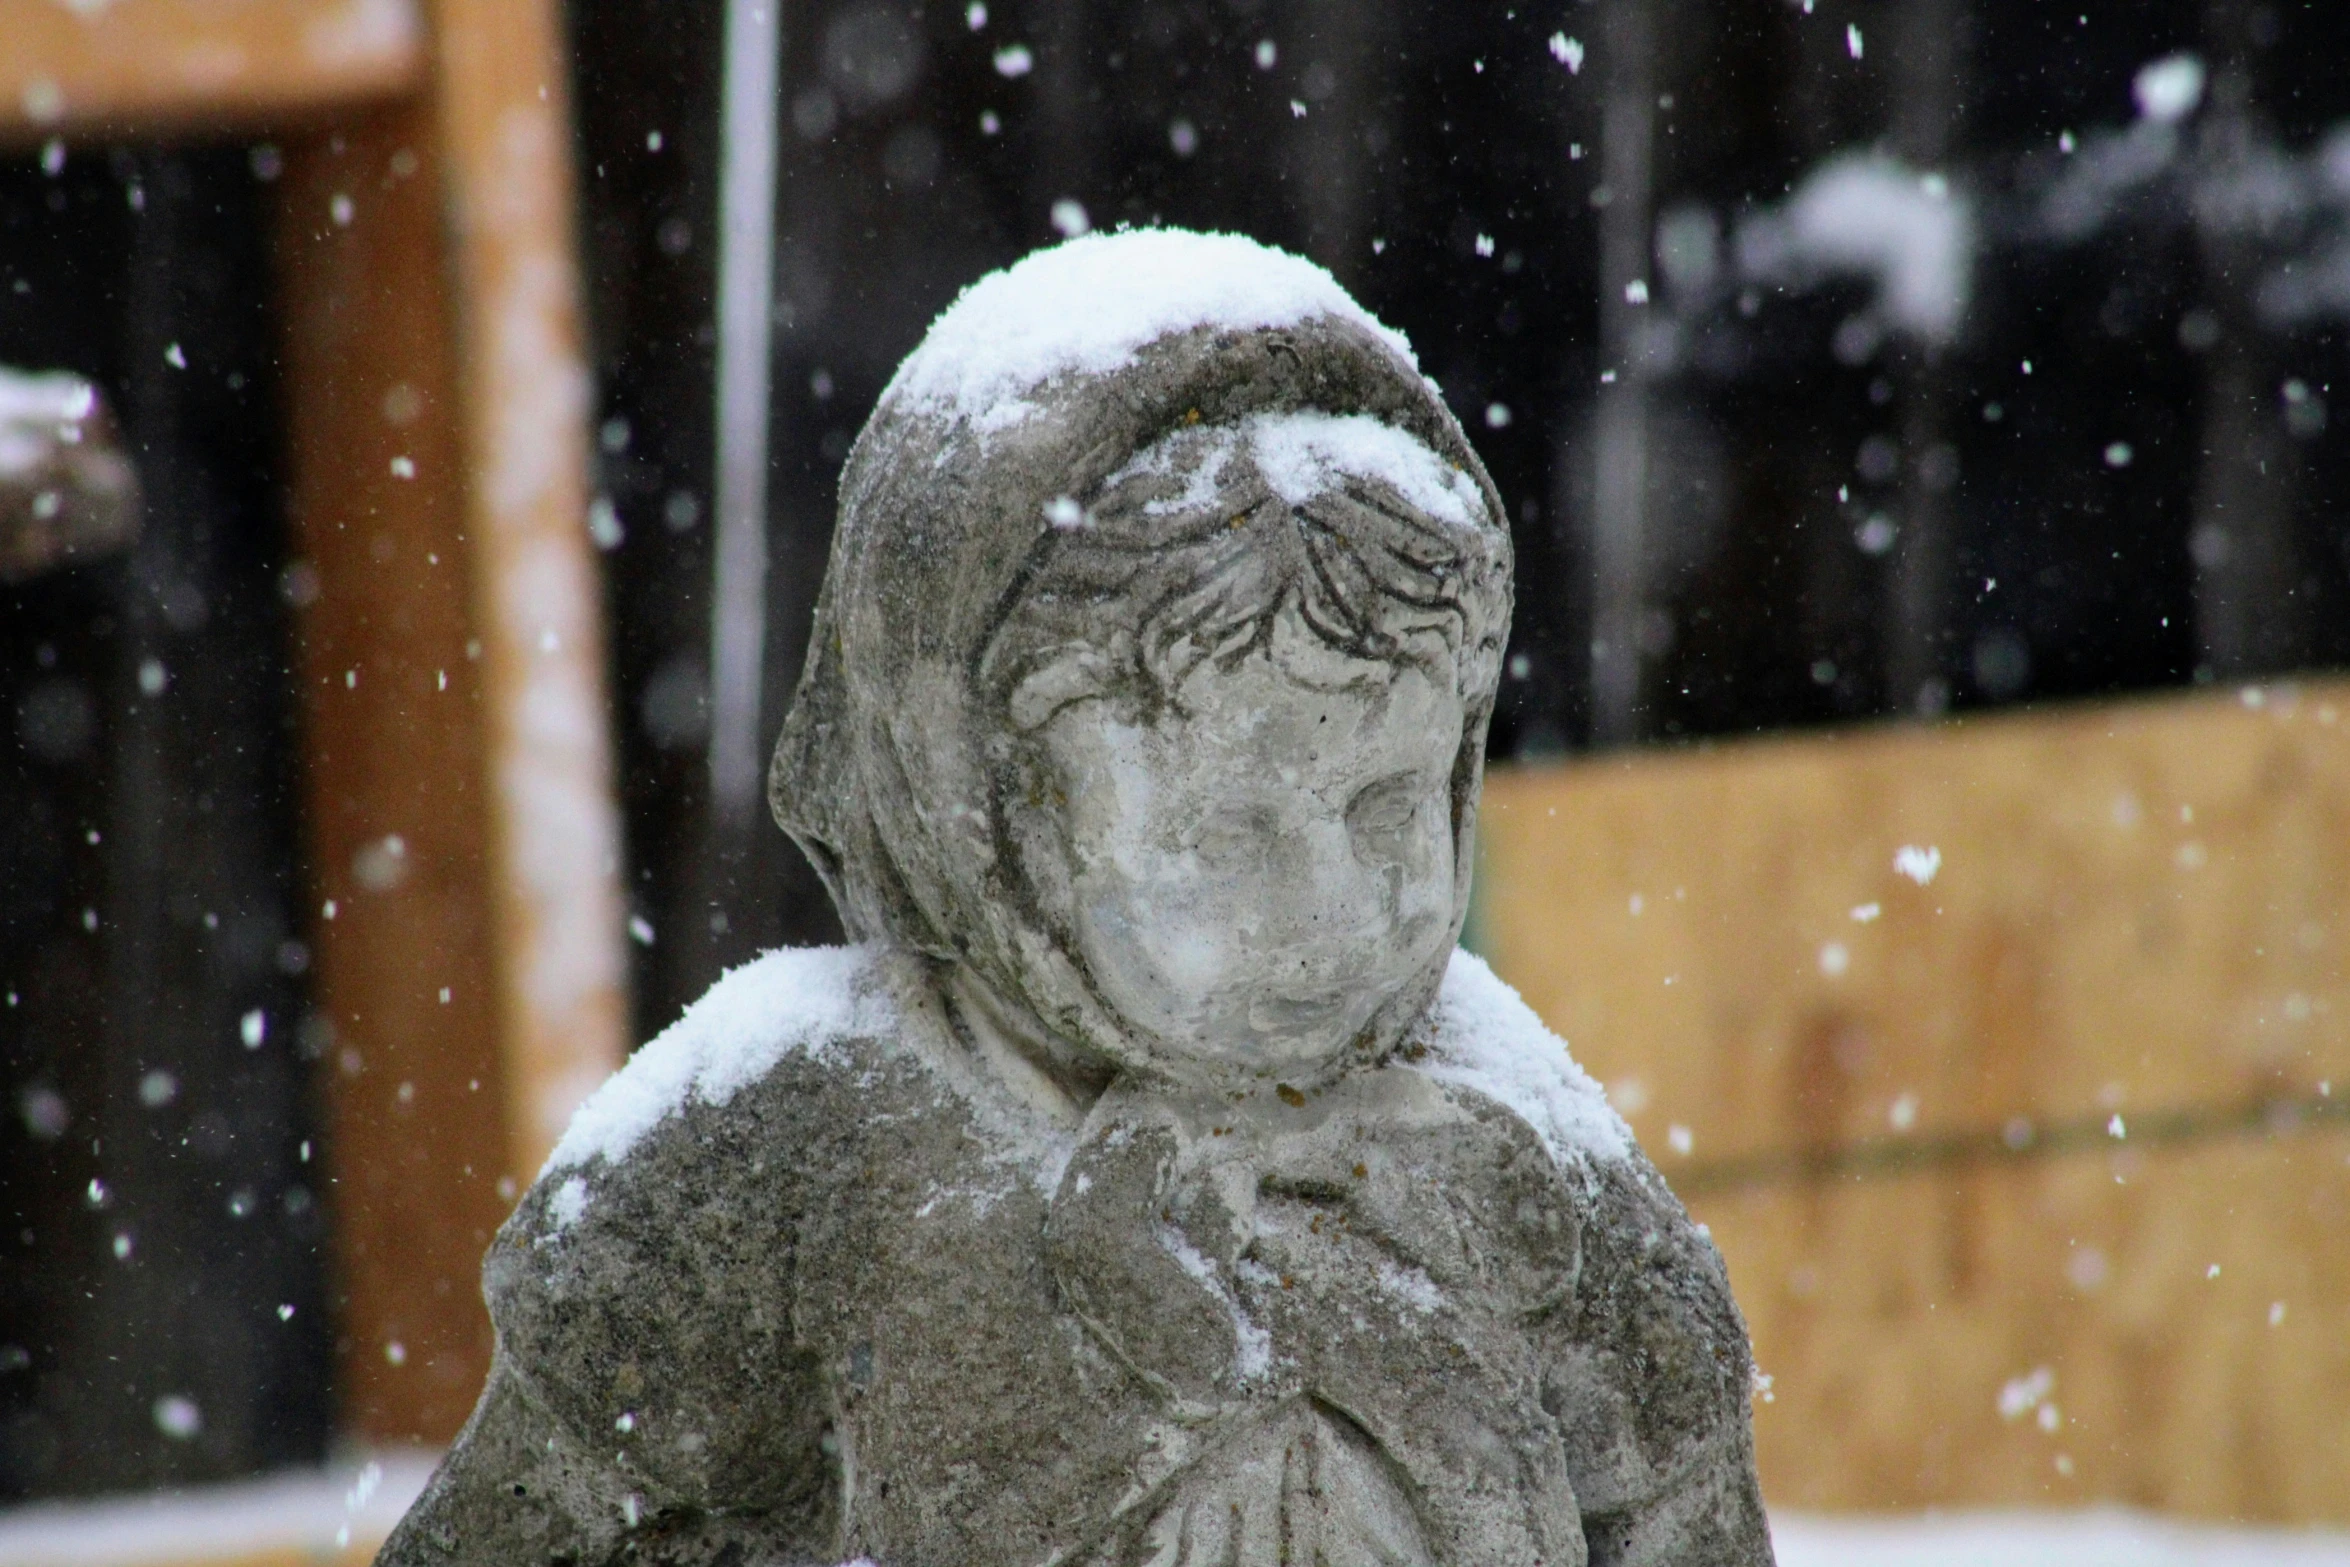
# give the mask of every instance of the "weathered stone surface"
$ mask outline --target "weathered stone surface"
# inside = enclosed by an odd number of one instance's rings
[[[1748,1346],[1719,1260],[1561,1045],[1476,960],[1459,955],[1482,747],[1508,614],[1508,548],[1497,498],[1453,420],[1395,346],[1347,305],[1177,327],[1126,354],[1017,387],[1003,413],[927,395],[918,355],[852,454],[812,662],[776,758],[776,814],[821,867],[860,949],[774,955],[731,976],[597,1097],[499,1237],[484,1271],[499,1355],[476,1419],[381,1558],[391,1564],[502,1563],[1257,1564],[1760,1564],[1772,1559],[1750,1460]],[[1092,241],[1076,261],[1154,260],[1144,234]]]

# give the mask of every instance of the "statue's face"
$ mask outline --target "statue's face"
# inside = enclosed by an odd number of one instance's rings
[[[1313,1076],[1357,1041],[1381,1007],[1441,955],[1453,937],[1455,886],[1450,777],[1463,736],[1463,705],[1449,677],[1414,664],[1367,663],[1329,650],[1285,614],[1270,647],[1229,668],[1195,666],[1158,721],[1131,722],[1107,699],[1079,701],[1056,713],[1042,733],[1067,798],[1063,833],[1076,938],[1101,996],[1175,1063],[1215,1077],[1236,1071]]]

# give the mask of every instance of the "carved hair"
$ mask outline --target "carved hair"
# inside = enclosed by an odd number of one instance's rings
[[[1105,482],[1087,506],[1065,508],[1073,525],[1047,535],[1007,598],[998,631],[981,655],[981,684],[1004,703],[1015,730],[1032,731],[1071,702],[1097,696],[1123,697],[1149,716],[1180,702],[1180,686],[1203,662],[1227,669],[1268,648],[1285,613],[1327,648],[1364,662],[1423,667],[1451,679],[1472,709],[1491,701],[1508,614],[1508,567],[1492,531],[1428,514],[1387,477],[1339,469],[1295,501],[1277,492],[1231,426],[1184,426],[1162,439]]]

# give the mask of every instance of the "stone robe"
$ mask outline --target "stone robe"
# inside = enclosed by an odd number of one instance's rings
[[[500,1233],[485,1271],[499,1348],[491,1384],[465,1437],[380,1558],[385,1564],[829,1564],[863,1557],[887,1567],[1328,1563],[1329,1567],[1585,1561],[1707,1567],[1770,1560],[1748,1447],[1746,1342],[1717,1255],[1630,1146],[1551,1148],[1479,1082],[1473,1042],[1451,1037],[1445,1001],[1467,991],[1473,1016],[1516,1001],[1472,960],[1457,960],[1431,1023],[1379,1077],[1377,1124],[1307,1097],[1291,1145],[1262,1176],[1245,1255],[1219,1259],[1218,1217],[1194,1202],[1140,1237],[1140,1264],[1089,1238],[1073,1208],[1131,1214],[1120,1171],[1162,1177],[1169,1161],[1126,1121],[1072,1142],[1028,1116],[976,1066],[918,959],[874,954],[858,970],[870,1031],[797,1042],[721,1103],[689,1095],[619,1159],[549,1171]],[[1234,1373],[1235,1342],[1262,1334],[1256,1374]],[[660,1071],[658,1040],[630,1070]]]

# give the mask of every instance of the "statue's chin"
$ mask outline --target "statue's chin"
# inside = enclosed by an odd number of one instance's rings
[[[1167,1008],[1159,1012],[1156,1026],[1137,1030],[1145,1053],[1159,1069],[1201,1087],[1227,1087],[1267,1078],[1304,1085],[1321,1080],[1381,1049],[1389,1040],[1365,1036],[1377,1027],[1385,1003],[1402,988],[1399,984],[1379,993],[1352,989],[1302,996],[1266,991],[1204,1004],[1190,1010]]]

